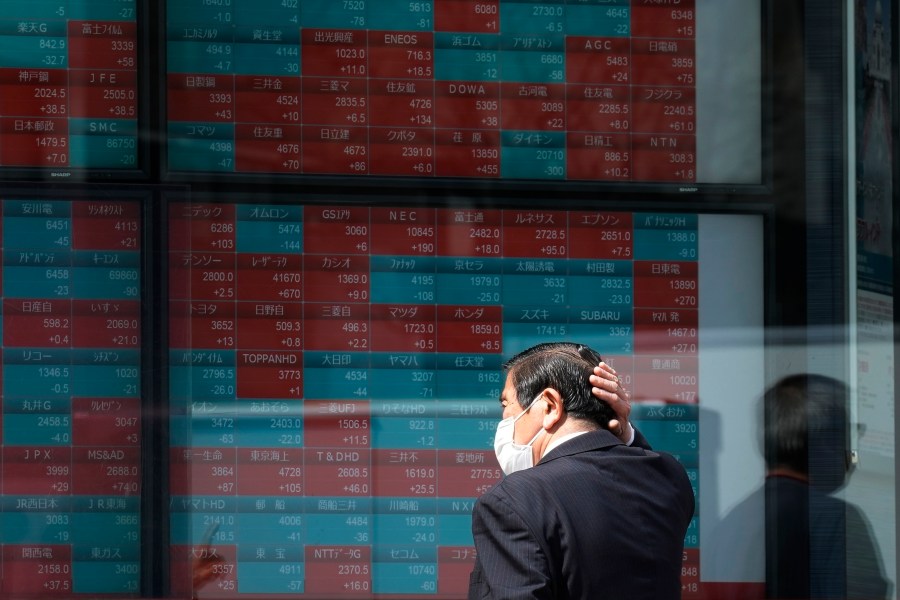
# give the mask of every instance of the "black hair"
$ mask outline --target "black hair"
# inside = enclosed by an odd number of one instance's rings
[[[600,354],[586,345],[569,342],[549,342],[536,345],[514,356],[504,363],[503,367],[516,391],[518,402],[526,410],[541,391],[548,387],[556,389],[561,395],[566,413],[574,418],[591,420],[606,430],[610,420],[617,417],[609,405],[592,395],[589,377],[602,358]]]
[[[767,390],[763,398],[764,416],[764,454],[768,469],[788,467],[809,477],[811,483],[820,487],[834,489],[844,482],[849,464],[849,389],[845,384],[828,376],[813,374],[798,374],[783,378]]]

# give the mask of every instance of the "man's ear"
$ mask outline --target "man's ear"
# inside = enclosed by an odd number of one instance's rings
[[[565,416],[565,410],[563,400],[559,392],[553,388],[546,388],[543,392],[543,397],[546,403],[543,416],[543,428],[547,430],[553,429]]]

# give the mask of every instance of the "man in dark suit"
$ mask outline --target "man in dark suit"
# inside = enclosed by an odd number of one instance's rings
[[[575,600],[628,599],[666,600],[680,597],[683,540],[694,511],[694,496],[685,470],[672,456],[652,451],[644,438],[627,424],[627,401],[617,415],[607,402],[622,405],[627,396],[610,368],[594,369],[602,358],[587,346],[569,343],[551,343],[537,345],[515,356],[503,366],[508,376],[500,399],[504,414],[495,439],[495,452],[507,476],[475,503],[472,528],[478,557],[470,578],[469,599],[571,599]],[[630,446],[616,437],[609,429],[633,440]]]

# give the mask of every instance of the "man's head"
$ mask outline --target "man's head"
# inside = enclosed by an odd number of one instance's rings
[[[850,391],[842,382],[827,376],[811,374],[799,374],[786,377],[769,388],[763,397],[764,413],[764,453],[768,470],[787,469],[799,475],[807,477],[812,485],[827,490],[835,489],[844,483],[850,462],[848,401]]]
[[[502,366],[507,374],[507,386],[512,386],[517,400],[522,409],[527,409],[543,390],[550,388],[557,391],[566,415],[574,419],[588,421],[597,426],[607,428],[610,420],[616,418],[614,411],[605,403],[593,396],[589,379],[594,367],[603,359],[599,353],[585,345],[566,342],[553,342],[536,345],[512,357]]]

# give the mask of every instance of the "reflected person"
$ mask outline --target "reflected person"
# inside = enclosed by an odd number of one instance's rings
[[[857,507],[831,494],[845,484],[851,467],[848,406],[849,390],[845,384],[830,377],[811,374],[798,374],[783,378],[768,389],[763,396],[763,450],[767,472],[764,486],[740,503],[725,516],[715,537],[717,560],[739,561],[749,573],[758,559],[752,549],[755,539],[764,539],[764,562],[758,568],[765,576],[765,597],[771,599],[849,598],[863,600],[886,598],[890,587],[867,520]],[[747,597],[736,593],[728,597]]]

